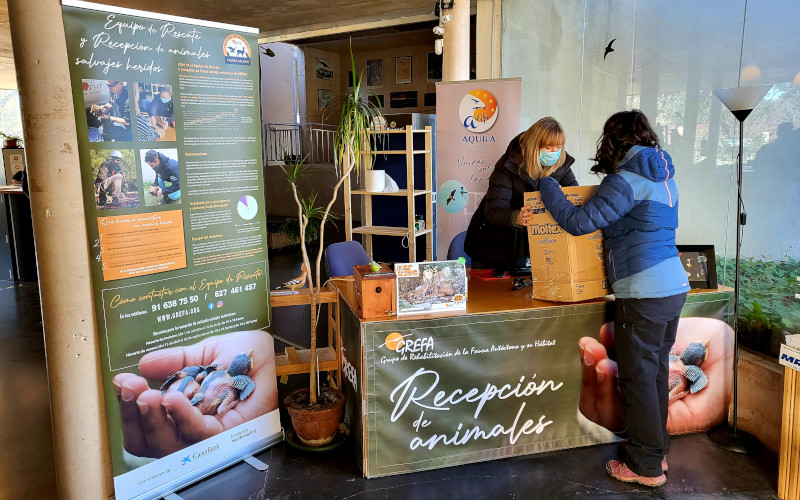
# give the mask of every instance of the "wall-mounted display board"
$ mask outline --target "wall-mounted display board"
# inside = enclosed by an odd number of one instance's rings
[[[160,497],[281,440],[272,336],[266,330],[270,324],[267,246],[261,155],[257,30],[67,0],[62,2],[74,104],[92,275],[116,499]]]

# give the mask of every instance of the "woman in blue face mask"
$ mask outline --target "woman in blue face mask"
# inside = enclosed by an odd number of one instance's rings
[[[524,230],[532,215],[530,207],[523,206],[525,192],[538,191],[540,179],[548,176],[556,180],[563,186],[574,186],[579,185],[571,169],[574,159],[564,151],[565,133],[559,122],[551,117],[545,117],[536,122],[527,130],[513,139],[504,154],[497,163],[489,179],[489,186],[486,194],[473,215],[465,238],[464,249],[473,261],[473,267],[493,268],[498,275],[505,271],[524,266],[525,262],[519,262],[527,257],[527,237]]]

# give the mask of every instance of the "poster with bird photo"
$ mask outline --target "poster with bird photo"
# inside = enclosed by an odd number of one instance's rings
[[[465,263],[461,260],[425,262],[417,263],[401,263],[395,264],[395,273],[397,277],[397,307],[398,315],[466,310],[467,296],[467,283]]]

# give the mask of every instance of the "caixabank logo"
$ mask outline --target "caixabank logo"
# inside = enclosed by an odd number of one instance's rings
[[[251,49],[249,44],[242,36],[233,33],[226,38],[223,44],[223,49],[225,56],[225,62],[229,64],[251,65]]]
[[[480,133],[485,132],[493,126],[497,118],[499,109],[499,103],[492,93],[483,89],[476,89],[464,95],[459,106],[459,115],[462,125],[469,131],[475,133]]]

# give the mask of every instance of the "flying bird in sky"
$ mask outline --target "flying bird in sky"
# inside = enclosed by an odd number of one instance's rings
[[[609,53],[614,51],[614,48],[613,50],[612,45],[616,39],[612,39],[608,44],[606,48],[605,47],[604,58],[605,61],[606,57]]]

